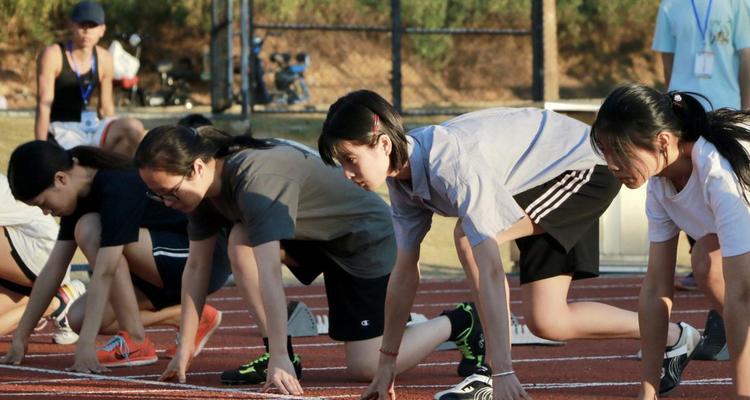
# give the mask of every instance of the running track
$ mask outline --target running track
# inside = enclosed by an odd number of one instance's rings
[[[244,363],[262,352],[262,345],[253,322],[246,312],[236,287],[226,287],[209,297],[209,303],[224,312],[222,324],[199,357],[192,363],[187,384],[163,383],[156,380],[169,361],[162,359],[155,365],[115,370],[105,375],[95,375],[65,372],[64,368],[72,363],[74,346],[51,345],[51,328],[32,336],[27,357],[21,366],[0,366],[0,399],[290,399],[295,397],[258,393],[258,387],[224,386],[217,381],[220,372]],[[639,362],[631,356],[640,348],[637,340],[577,340],[558,347],[534,346],[513,346],[514,368],[528,392],[536,399],[600,399],[633,398],[638,392]],[[343,347],[324,336],[296,338],[294,347],[303,359],[305,398],[356,399],[368,384],[349,379],[345,369]],[[413,370],[398,376],[396,390],[399,399],[431,399],[433,394],[460,381],[455,372],[459,355],[457,351],[435,352]],[[683,376],[683,383],[669,398],[714,399],[730,397],[729,363],[723,362],[692,361]],[[570,300],[595,300],[635,310],[641,276],[607,276],[574,283]],[[432,317],[470,296],[464,282],[422,282],[413,311]],[[697,292],[676,292],[673,321],[683,320],[702,330],[708,308],[707,301]],[[288,298],[304,301],[315,314],[327,313],[323,286],[287,287]],[[161,351],[174,340],[175,330],[168,327],[153,327],[146,330]],[[520,315],[520,294],[516,279],[511,286],[512,311]],[[7,351],[11,336],[0,337],[0,354]]]

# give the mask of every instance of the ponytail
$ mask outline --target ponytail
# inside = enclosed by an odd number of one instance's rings
[[[52,142],[36,140],[18,146],[11,155],[7,175],[12,194],[18,200],[27,201],[37,196],[42,192],[53,185],[55,174],[60,171],[65,172],[69,171],[76,165],[98,169],[125,169],[133,167],[132,162],[126,157],[94,147],[80,146],[67,150]]]
[[[197,159],[207,160],[211,158],[222,158],[245,149],[267,149],[273,147],[273,143],[266,140],[256,139],[248,134],[237,136],[233,136],[212,126],[201,126],[196,128],[181,126],[173,126],[165,125],[150,130],[139,145],[134,158],[136,168],[148,168],[163,171],[174,174],[183,174],[190,169],[193,162]]]

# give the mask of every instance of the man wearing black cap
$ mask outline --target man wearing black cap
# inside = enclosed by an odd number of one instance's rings
[[[89,1],[82,1],[73,8],[70,17],[71,36],[69,40],[46,47],[39,57],[37,77],[38,88],[35,127],[35,138],[41,140],[54,140],[66,149],[80,145],[99,146],[131,157],[144,134],[144,128],[140,121],[130,118],[115,118],[112,90],[113,60],[109,51],[97,45],[106,30],[104,10],[100,4]],[[94,108],[92,99],[98,91],[98,107]]]

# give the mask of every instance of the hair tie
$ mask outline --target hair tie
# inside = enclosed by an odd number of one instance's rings
[[[372,129],[373,134],[377,134],[377,133],[379,130],[379,117],[378,115],[373,113],[373,131]]]
[[[674,94],[673,99],[674,102],[677,103],[681,102],[682,100],[682,96],[678,93],[679,94]]]

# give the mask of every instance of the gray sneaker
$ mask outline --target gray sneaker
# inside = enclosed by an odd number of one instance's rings
[[[703,334],[703,343],[697,348],[693,357],[694,360],[719,361],[725,361],[729,360],[729,355],[723,319],[721,315],[716,310],[711,310],[708,315]]]

